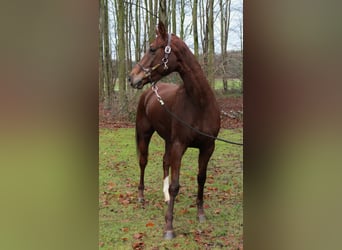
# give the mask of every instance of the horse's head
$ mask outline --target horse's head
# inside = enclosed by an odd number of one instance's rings
[[[156,30],[156,39],[151,43],[149,48],[139,63],[136,64],[129,75],[128,79],[132,87],[135,88],[141,89],[145,84],[155,82],[174,71],[176,67],[176,58],[171,51],[171,34],[168,34],[163,23],[160,21]]]

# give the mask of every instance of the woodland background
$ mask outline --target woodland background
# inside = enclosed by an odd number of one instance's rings
[[[149,44],[155,37],[155,28],[159,20],[163,21],[169,31],[175,34],[185,41],[198,59],[212,87],[218,93],[227,95],[230,91],[229,80],[234,80],[234,84],[238,86],[238,91],[234,88],[235,94],[242,94],[242,58],[243,54],[242,45],[243,41],[242,18],[242,1],[220,0],[213,1],[197,0],[140,0],[136,1],[100,0],[99,17],[99,94],[100,106],[107,111],[106,115],[122,120],[134,121],[136,102],[141,92],[133,89],[128,85],[127,76],[136,62],[140,60]],[[181,79],[176,72],[161,81],[181,84]],[[233,49],[228,48],[229,40],[233,33],[235,37],[235,45]],[[236,21],[231,22],[234,16]]]

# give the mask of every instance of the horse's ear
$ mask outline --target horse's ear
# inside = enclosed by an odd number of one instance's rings
[[[165,41],[167,37],[167,33],[164,23],[162,21],[159,21],[158,25],[156,30],[157,36],[161,36]]]

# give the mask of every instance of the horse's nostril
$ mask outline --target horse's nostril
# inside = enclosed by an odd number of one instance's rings
[[[134,85],[132,79],[132,77],[130,76],[128,76],[128,81],[131,87],[132,86],[133,88]]]

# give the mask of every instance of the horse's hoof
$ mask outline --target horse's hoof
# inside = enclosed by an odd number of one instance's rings
[[[202,223],[206,221],[206,219],[205,215],[199,215],[198,218],[200,223]]]
[[[144,198],[139,197],[138,200],[139,203],[144,203],[145,202]]]
[[[174,237],[175,239],[175,235],[173,231],[167,231],[165,232],[164,233],[164,239],[169,240],[173,239]]]

